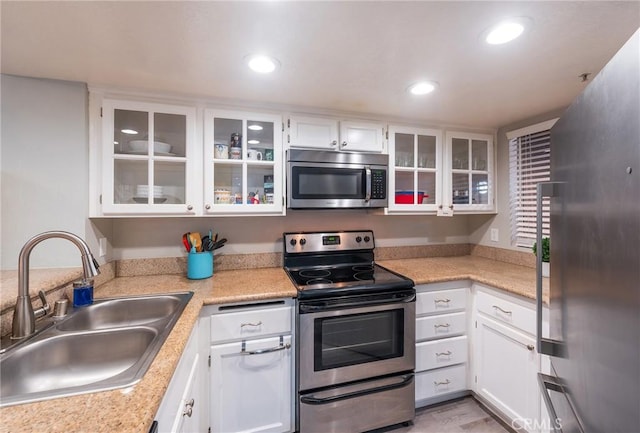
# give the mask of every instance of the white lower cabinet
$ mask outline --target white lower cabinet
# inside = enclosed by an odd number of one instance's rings
[[[468,295],[470,283],[466,281],[441,283],[416,286],[417,295],[416,306],[416,334],[415,403],[417,408],[457,397],[468,392],[467,380],[468,350],[469,344],[467,336],[467,313]]]
[[[293,309],[292,300],[232,306],[217,306],[209,318],[210,324],[209,413],[211,433],[254,432],[270,432],[274,433],[289,432],[293,430],[293,367],[294,351],[292,339]]]
[[[175,371],[155,418],[159,433],[173,432],[182,433],[194,433],[202,431],[200,423],[201,415],[206,410],[200,398],[200,386],[199,369],[200,357],[198,351],[198,326],[196,326],[190,336],[182,356]]]
[[[522,298],[495,291],[479,285],[473,285],[477,289],[476,298],[474,348],[475,390],[477,395],[513,427],[520,431],[536,432],[547,431],[541,412],[540,400],[541,396],[537,380],[537,374],[540,370],[541,364],[540,356],[536,350],[535,327],[535,307],[533,303]]]

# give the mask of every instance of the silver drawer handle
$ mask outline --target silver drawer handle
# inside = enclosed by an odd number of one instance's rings
[[[256,323],[243,323],[241,324],[241,328],[245,327],[246,326],[250,326],[257,327],[262,325],[262,321],[260,321]]]
[[[279,346],[274,347],[265,349],[261,349],[253,351],[246,351],[246,341],[242,341],[241,351],[240,354],[243,355],[256,355],[274,352],[292,348],[290,343],[284,344],[283,336],[280,336]]]
[[[449,328],[450,326],[450,324],[446,323],[444,324],[435,324],[434,327],[437,328],[441,328],[441,327],[445,328]]]
[[[437,303],[449,303],[450,301],[450,299],[435,299],[434,302]]]
[[[436,357],[443,356],[449,356],[453,353],[451,351],[447,350],[446,352],[436,353],[435,352]]]
[[[493,308],[500,311],[501,312],[508,315],[512,315],[512,311],[508,311],[503,309],[496,305],[493,305]]]
[[[188,402],[185,403],[185,409],[183,412],[182,416],[185,417],[183,416],[191,417],[193,412],[193,407],[195,403],[195,401],[193,398],[188,401]]]
[[[434,385],[436,386],[445,385],[449,385],[451,383],[449,379],[445,379],[447,380],[441,382],[435,381],[434,380]]]

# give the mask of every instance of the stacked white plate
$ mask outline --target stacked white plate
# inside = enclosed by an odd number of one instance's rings
[[[136,197],[149,197],[149,192],[150,190],[148,185],[137,185],[136,188]],[[153,197],[155,198],[159,198],[163,197],[163,186],[154,186],[153,189]]]

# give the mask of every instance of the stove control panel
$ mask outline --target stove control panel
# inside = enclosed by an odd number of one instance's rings
[[[341,232],[310,232],[288,233],[284,233],[284,242],[285,250],[286,254],[307,253],[333,251],[343,251],[369,249],[374,249],[374,239],[372,231],[345,231]]]

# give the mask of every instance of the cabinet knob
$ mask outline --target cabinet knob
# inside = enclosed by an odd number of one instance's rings
[[[205,209],[209,210],[211,209],[211,205],[210,204],[206,204],[205,207]]]
[[[337,140],[334,140],[330,143],[332,147],[338,146],[337,145]]]
[[[189,211],[193,210],[193,206],[191,205],[187,205],[187,210]]]
[[[348,143],[345,141],[344,141],[341,143],[342,147],[346,147]]]
[[[449,204],[449,207],[452,211],[454,208],[453,204],[452,203],[450,206]]]
[[[529,345],[531,344],[527,345],[527,349],[530,351],[532,351],[536,348],[535,347],[534,345]]]

